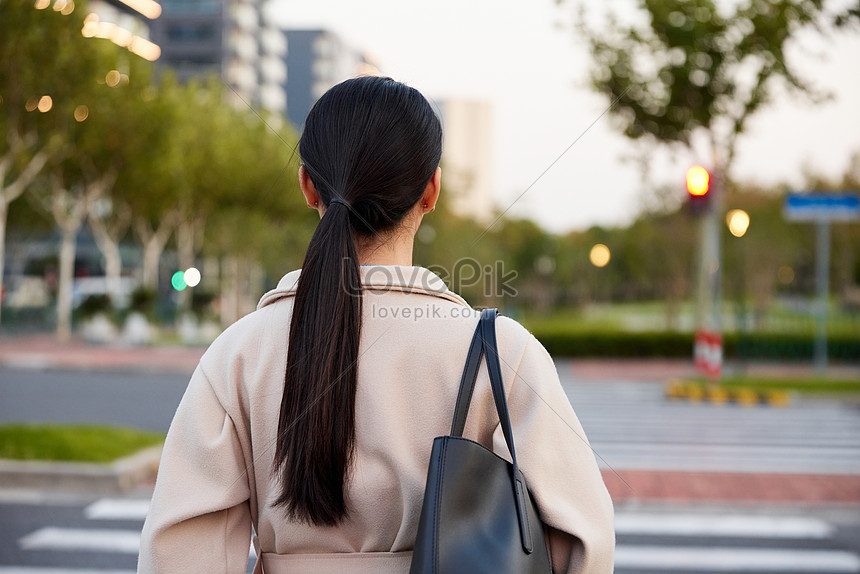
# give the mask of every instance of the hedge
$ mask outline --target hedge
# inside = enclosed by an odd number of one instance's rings
[[[562,357],[668,358],[691,358],[693,353],[694,337],[693,333],[672,332],[578,332],[544,329],[537,329],[532,332],[544,346],[551,355]],[[813,359],[814,341],[813,336],[768,334],[746,334],[730,333],[724,335],[724,356],[729,359],[744,360],[787,360],[804,361]],[[860,363],[860,337],[833,337],[828,340],[828,353],[831,360],[852,363]]]

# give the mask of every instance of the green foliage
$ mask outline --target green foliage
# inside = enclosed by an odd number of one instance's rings
[[[556,357],[657,358],[692,358],[694,333],[664,331],[642,332],[608,331],[584,331],[573,328],[538,328],[531,330],[550,354]],[[723,337],[724,355],[728,360],[810,361],[813,357],[814,340],[812,335],[727,333]],[[831,337],[828,341],[828,354],[832,361],[857,364],[860,359],[860,340],[856,337]]]
[[[41,460],[107,463],[132,454],[141,449],[159,444],[164,440],[164,434],[137,430],[129,428],[89,425],[43,425],[8,424],[0,426],[0,458],[24,460]]]
[[[192,291],[191,304],[191,311],[199,318],[204,318],[211,314],[212,305],[216,297],[216,294],[203,290],[195,289]]]
[[[81,319],[91,318],[100,313],[110,314],[113,309],[109,295],[103,294],[95,294],[87,297],[81,304],[78,309],[78,313]]]
[[[860,395],[860,381],[844,379],[817,377],[765,377],[743,376],[732,376],[720,380],[720,386],[727,389],[740,388],[748,388],[758,392],[775,390],[796,392],[811,395]]]
[[[798,33],[807,28],[823,30],[843,21],[850,12],[834,13],[823,0],[744,0],[728,5],[709,0],[639,0],[638,24],[622,23],[612,14],[605,26],[597,25],[582,12],[578,28],[588,44],[592,57],[591,80],[595,89],[604,94],[614,103],[611,113],[626,136],[632,139],[647,138],[652,141],[690,145],[693,132],[704,130],[728,166],[734,154],[735,138],[745,130],[748,118],[770,102],[778,79],[791,90],[813,96],[819,96],[786,59],[786,48]]]
[[[157,300],[157,293],[153,290],[143,287],[138,287],[131,293],[130,310],[136,312],[149,316],[153,314],[155,310],[155,304]]]
[[[557,329],[534,330],[533,333],[553,357],[617,357],[640,358],[691,358],[693,350],[693,335],[688,333],[665,332],[581,331]]]

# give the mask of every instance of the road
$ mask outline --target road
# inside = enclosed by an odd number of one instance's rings
[[[617,535],[616,574],[642,574],[692,572],[699,574],[770,572],[808,574],[860,572],[860,516],[851,511],[771,508],[702,508],[641,507],[617,509],[616,521]],[[136,566],[140,530],[148,508],[148,497],[139,495],[116,498],[54,499],[0,496],[0,574],[132,574]],[[249,559],[248,573],[254,563]]]
[[[619,381],[609,382],[574,381],[561,370],[563,384],[601,464],[617,469],[683,470],[700,471],[802,473],[849,475],[860,475],[860,408],[854,404],[816,400],[799,401],[787,409],[764,406],[746,407],[734,405],[717,406],[665,400],[661,384]]]
[[[667,402],[663,397],[661,384],[626,381],[579,381],[568,375],[563,362],[558,366],[563,384],[603,468],[715,471],[860,474],[860,407],[837,402],[815,401],[802,402],[790,408],[723,406]],[[83,422],[126,425],[149,430],[166,431],[188,380],[188,375],[65,371],[40,371],[0,367],[0,422]]]
[[[140,534],[150,499],[145,495],[111,498],[6,496],[0,495],[0,574],[132,574],[136,571]],[[253,570],[253,562],[249,554],[247,574]]]
[[[628,381],[576,381],[561,363],[560,376],[602,466],[619,471],[638,469],[860,474],[860,409],[835,402],[800,402],[787,409],[724,407],[666,402],[659,385]],[[750,572],[839,573],[860,572],[860,507],[732,506],[624,503],[617,504],[617,574]],[[127,574],[135,570],[138,534],[146,511],[147,493],[116,499],[58,499],[41,495],[3,494],[0,488],[0,574]],[[0,422],[25,421],[93,422],[130,425],[165,431],[188,379],[183,375],[35,371],[0,368]]]
[[[0,423],[17,422],[93,423],[129,426],[147,430],[166,432],[189,379],[189,375],[140,373],[132,372],[35,370],[0,367]]]

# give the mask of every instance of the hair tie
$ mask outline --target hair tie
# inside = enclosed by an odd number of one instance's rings
[[[349,209],[352,207],[344,200],[338,197],[333,197],[329,202],[328,208],[329,207],[330,207],[334,204],[338,203],[343,205]]]

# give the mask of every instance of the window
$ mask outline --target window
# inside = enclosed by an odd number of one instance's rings
[[[167,27],[167,37],[170,42],[177,43],[208,42],[215,39],[217,35],[216,25],[210,24],[202,24],[185,23],[181,24],[172,24]]]

